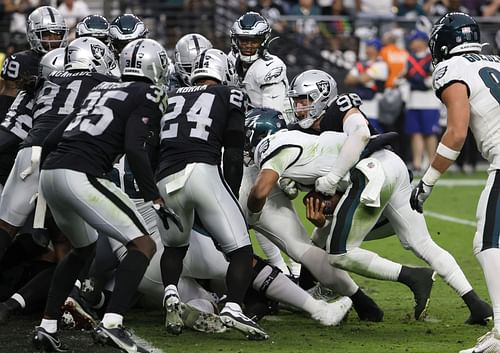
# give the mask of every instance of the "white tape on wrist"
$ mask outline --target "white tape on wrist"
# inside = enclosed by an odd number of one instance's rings
[[[431,166],[430,166],[422,178],[422,182],[430,186],[434,186],[439,179],[441,175],[441,173],[436,169]]]
[[[438,154],[447,159],[454,161],[457,159],[460,153],[460,151],[456,151],[448,147],[442,143],[440,142],[438,145],[436,152]]]

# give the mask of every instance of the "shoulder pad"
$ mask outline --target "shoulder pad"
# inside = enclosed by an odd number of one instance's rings
[[[268,59],[260,59],[255,62],[251,67],[255,73],[255,77],[256,81],[262,85],[271,84],[283,81],[286,77],[286,67],[282,60],[275,56],[269,55]]]

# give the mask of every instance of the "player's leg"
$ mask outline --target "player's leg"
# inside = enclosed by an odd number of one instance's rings
[[[400,182],[395,186],[398,191],[394,194],[383,213],[390,221],[403,246],[408,249],[412,250],[417,256],[427,262],[464,301],[470,310],[470,317],[466,322],[472,324],[485,324],[492,314],[491,307],[483,301],[477,295],[453,256],[447,251],[436,244],[433,240],[430,235],[423,215],[411,209],[408,202],[411,192],[411,185],[405,175],[403,170],[403,175],[399,178]]]

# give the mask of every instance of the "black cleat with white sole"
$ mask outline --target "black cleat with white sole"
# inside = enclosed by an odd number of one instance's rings
[[[222,310],[219,316],[222,322],[229,328],[233,328],[241,332],[250,340],[265,340],[269,338],[266,332],[258,325],[252,320],[245,316],[242,311],[240,306],[237,304],[228,302]]]
[[[104,345],[108,345],[119,349],[123,352],[128,353],[151,353],[146,349],[139,345],[134,341],[130,332],[121,326],[113,328],[105,328],[101,322],[93,331],[93,338],[95,343]]]
[[[68,352],[69,348],[62,343],[58,337],[56,333],[50,333],[46,331],[43,327],[36,326],[32,338],[32,343],[35,349],[40,351],[49,352]]]

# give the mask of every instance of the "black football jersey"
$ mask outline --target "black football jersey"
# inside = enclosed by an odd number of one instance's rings
[[[159,87],[143,82],[105,82],[92,89],[81,106],[72,113],[57,129],[64,129],[56,149],[48,155],[43,164],[43,169],[69,169],[83,172],[96,177],[102,177],[111,171],[115,162],[121,155],[126,154],[132,172],[144,199],[148,201],[159,197],[158,191],[154,182],[153,173],[148,154],[147,145],[151,145],[153,140],[158,140],[161,118],[165,112],[167,99],[164,90]],[[48,139],[53,146],[52,137],[55,132]]]
[[[15,53],[6,58],[3,64],[1,75],[2,79],[7,80],[14,81],[18,80],[22,78],[33,77],[37,77],[39,73],[39,63],[43,55],[32,50],[26,50],[19,52]]]
[[[198,86],[178,88],[173,96],[169,97],[169,104],[166,113],[161,120],[160,150],[159,165],[157,179],[161,179],[166,176],[184,169],[187,164],[197,162],[217,165],[221,164],[222,149],[231,134],[244,134],[244,97],[243,92],[235,88],[221,85],[202,85]]]
[[[37,92],[33,109],[33,125],[21,147],[26,147],[36,145],[41,146],[44,140],[51,130],[77,107],[79,107],[92,88],[105,81],[115,81],[118,79],[98,73],[84,72],[72,72],[56,71],[51,73]]]
[[[27,136],[32,126],[32,111],[34,103],[34,94],[26,91],[19,91],[14,101],[10,107],[0,128],[9,132],[17,136],[20,140],[24,140]]]
[[[361,98],[355,93],[339,94],[335,99],[331,101],[326,109],[325,115],[320,122],[320,131],[311,128],[305,129],[300,127],[298,123],[289,125],[289,130],[300,130],[309,133],[318,135],[325,131],[343,132],[343,119],[348,111],[353,108],[358,108],[358,110],[362,103]],[[368,122],[371,135],[380,133]],[[362,115],[367,116],[361,111]]]

